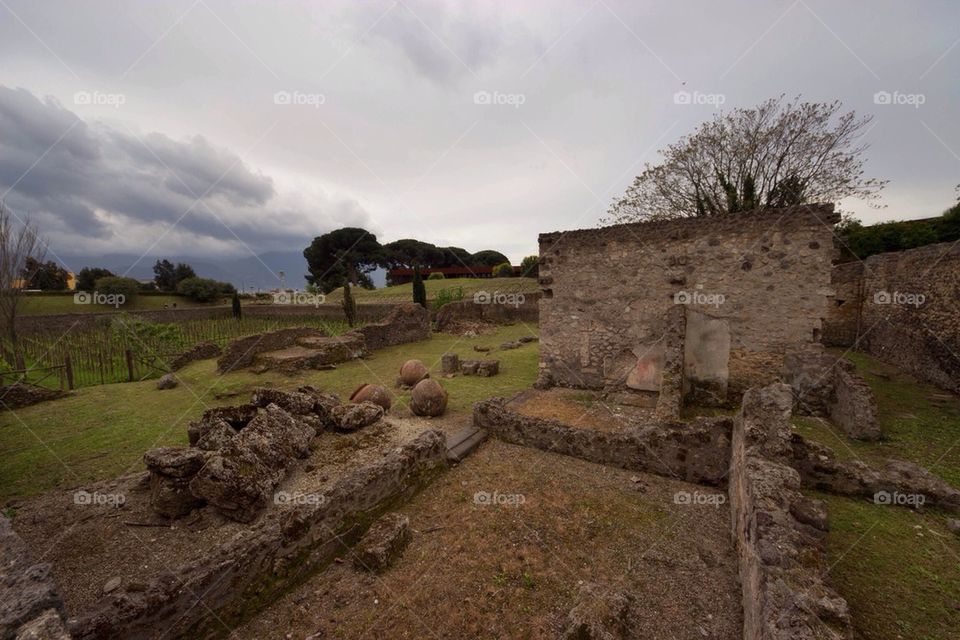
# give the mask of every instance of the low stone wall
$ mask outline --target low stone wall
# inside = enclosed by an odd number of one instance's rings
[[[270,512],[254,526],[220,546],[203,563],[185,565],[134,589],[125,587],[104,597],[100,603],[71,621],[71,631],[77,640],[103,640],[117,638],[200,638],[222,636],[235,626],[330,562],[354,544],[376,518],[397,503],[409,498],[446,466],[445,436],[437,430],[430,430],[376,462],[347,475],[312,504],[299,505],[284,512]]]
[[[324,337],[328,334],[321,329],[309,328],[289,328],[231,340],[218,362],[218,372],[225,373],[252,365],[259,353],[278,350],[293,346],[302,338]]]
[[[37,563],[27,545],[13,529],[8,518],[0,514],[0,640],[12,640],[16,638],[34,638],[46,640],[69,640],[62,617],[64,605],[51,576],[51,567],[49,563]],[[28,635],[31,631],[37,635]]]
[[[731,420],[724,418],[697,418],[693,422],[646,426],[631,432],[612,433],[567,426],[558,421],[522,415],[507,408],[503,398],[495,398],[474,404],[472,424],[507,442],[527,446],[632,470],[648,472],[698,484],[721,485],[725,482],[729,463]]]
[[[28,384],[16,383],[0,387],[0,409],[13,410],[51,400],[57,399],[66,395],[65,391],[43,388]]]
[[[539,320],[539,301],[542,294],[538,292],[532,293],[523,293],[520,299],[517,294],[508,294],[513,297],[504,297],[501,301],[496,292],[490,292],[491,296],[475,296],[470,299],[445,304],[436,314],[436,330],[444,331],[457,322],[467,320],[504,324],[519,322],[537,324]]]
[[[383,321],[365,325],[349,332],[363,337],[367,351],[374,351],[385,347],[428,339],[431,334],[431,329],[429,312],[423,307],[412,302],[393,306],[390,312]]]
[[[823,538],[827,527],[826,512],[822,504],[802,496],[800,475],[788,463],[792,397],[790,386],[775,384],[768,387],[750,390],[744,395],[742,409],[734,422],[729,487],[732,517],[732,532],[738,556],[743,596],[744,640],[772,640],[802,638],[853,638],[847,602],[827,583],[829,569],[823,550]]]
[[[222,349],[214,342],[208,341],[196,345],[177,356],[170,364],[171,371],[177,371],[191,362],[195,361],[214,358],[222,355]]]

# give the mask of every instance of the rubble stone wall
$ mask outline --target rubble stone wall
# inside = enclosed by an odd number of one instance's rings
[[[445,304],[436,314],[436,327],[438,331],[443,331],[457,321],[467,320],[506,324],[518,322],[537,324],[539,320],[539,305],[540,293],[524,293],[521,298],[505,296],[497,297],[498,292],[489,292],[489,296],[474,296],[473,298]]]
[[[730,391],[740,393],[758,377],[773,380],[779,372],[785,348],[792,345],[818,341],[832,291],[830,284],[831,264],[836,254],[831,227],[840,218],[829,204],[750,212],[729,216],[619,225],[605,228],[549,233],[540,235],[540,280],[543,296],[540,301],[541,365],[562,386],[601,388],[618,375],[624,358],[639,359],[661,340],[666,330],[666,310],[679,302],[730,325]]]
[[[218,361],[218,369],[222,374],[252,365],[259,353],[277,350],[294,346],[300,338],[315,337],[323,337],[328,334],[321,329],[311,328],[287,328],[231,340]]]
[[[698,418],[689,423],[672,423],[647,426],[630,432],[615,433],[572,427],[555,420],[526,416],[507,408],[501,397],[474,404],[473,421],[474,425],[509,443],[527,446],[631,470],[648,472],[698,484],[721,485],[725,483],[729,462],[731,420],[725,418]]]
[[[390,346],[428,339],[431,333],[431,328],[429,312],[420,305],[411,302],[394,306],[388,315],[383,321],[366,325],[350,332],[363,337],[367,351],[372,351]]]
[[[254,526],[220,546],[202,563],[183,565],[135,589],[125,587],[109,594],[79,617],[71,620],[71,631],[77,640],[105,640],[119,638],[197,638],[226,636],[225,622],[232,628],[342,554],[355,543],[377,517],[400,501],[408,499],[446,466],[445,437],[438,430],[427,431],[378,462],[365,466],[340,480],[318,500],[283,511],[270,512]]]

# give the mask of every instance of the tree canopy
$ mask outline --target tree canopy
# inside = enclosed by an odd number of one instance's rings
[[[373,288],[373,282],[368,274],[379,266],[385,266],[388,262],[383,248],[377,240],[375,235],[361,228],[344,227],[316,237],[303,253],[308,265],[307,281],[326,294],[348,283],[366,288]]]
[[[664,161],[657,165],[647,164],[622,196],[614,201],[605,222],[615,223],[700,216],[717,216],[760,207],[777,207],[816,202],[833,202],[850,197],[862,199],[873,204],[886,182],[864,176],[864,153],[868,146],[861,140],[873,118],[857,116],[853,111],[843,113],[840,101],[825,103],[801,102],[798,98],[788,102],[781,96],[765,101],[753,109],[738,108],[728,113],[720,113],[690,134],[660,151]]]
[[[185,263],[178,263],[175,265],[166,259],[156,261],[153,269],[155,276],[154,280],[159,290],[172,292],[176,290],[179,283],[188,278],[195,278],[196,274],[191,266]]]

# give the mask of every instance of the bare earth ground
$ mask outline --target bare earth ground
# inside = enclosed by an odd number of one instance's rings
[[[87,492],[107,496],[122,495],[122,506],[75,504],[75,490],[49,492],[21,503],[15,521],[16,530],[44,561],[53,563],[54,577],[63,594],[69,614],[75,615],[100,598],[105,584],[117,576],[126,584],[144,584],[166,570],[201,557],[247,526],[222,518],[211,507],[198,510],[182,519],[166,523],[150,510],[146,472],[83,487]],[[394,415],[353,434],[323,433],[312,442],[312,456],[300,462],[277,490],[296,496],[323,492],[352,470],[382,457],[428,428],[440,428],[452,432],[463,426],[464,418],[433,420],[408,416],[408,410],[393,408]],[[290,508],[287,504],[271,504],[268,509]]]
[[[637,424],[646,424],[652,421],[653,410],[649,409],[606,402],[602,400],[599,393],[590,391],[559,388],[554,388],[543,391],[533,390],[526,390],[510,401],[510,408],[527,416],[558,420],[567,426],[605,431],[621,431],[626,430]]]
[[[234,640],[282,638],[556,638],[583,582],[591,582],[631,593],[636,598],[634,632],[636,639],[732,639],[741,636],[740,592],[729,528],[729,505],[674,504],[675,492],[717,491],[651,475],[634,473],[490,440],[462,463],[440,477],[399,511],[409,515],[414,538],[395,565],[380,577],[356,571],[348,556],[299,586],[229,636]]]

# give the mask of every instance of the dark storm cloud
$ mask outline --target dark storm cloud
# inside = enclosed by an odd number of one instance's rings
[[[75,234],[100,241],[122,238],[130,225],[176,224],[176,232],[191,234],[195,239],[240,240],[264,249],[288,245],[291,240],[301,244],[306,235],[300,223],[306,213],[275,203],[276,192],[271,178],[252,170],[233,152],[215,146],[199,135],[179,142],[157,132],[141,136],[104,125],[84,122],[54,99],[40,99],[27,90],[0,86],[0,186],[9,206],[31,214],[43,223],[43,232],[54,235]],[[345,207],[354,217],[364,217],[353,205]]]

